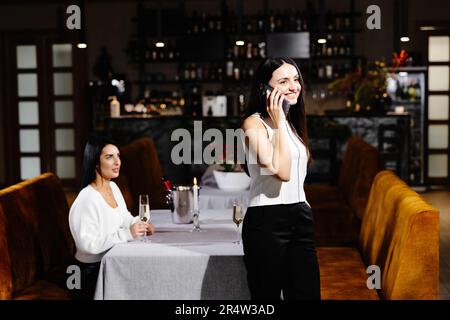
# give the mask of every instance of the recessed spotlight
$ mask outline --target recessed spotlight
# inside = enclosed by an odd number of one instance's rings
[[[420,29],[422,31],[431,31],[436,30],[438,29],[434,26],[421,26]]]

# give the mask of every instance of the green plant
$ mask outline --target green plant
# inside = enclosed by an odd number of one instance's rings
[[[368,64],[366,72],[359,68],[354,72],[348,74],[344,77],[336,80],[329,84],[328,88],[346,97],[348,101],[347,105],[352,111],[357,112],[363,111],[368,112],[386,112],[390,102],[389,96],[386,91],[386,84],[387,74],[385,61],[376,61]]]

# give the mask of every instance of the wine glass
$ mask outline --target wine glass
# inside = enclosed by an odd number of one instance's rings
[[[234,202],[233,205],[233,221],[236,225],[237,227],[236,232],[237,230],[237,238],[235,242],[234,240],[234,243],[239,245],[241,243],[240,238],[239,227],[240,225],[243,221],[243,210],[242,205],[238,202]]]
[[[198,210],[194,210],[192,211],[193,219],[193,230],[192,228],[191,232],[206,232],[206,230],[201,228],[200,226],[200,222],[199,217],[200,211]]]
[[[139,219],[144,222],[150,223],[150,208],[149,199],[148,195],[139,195]],[[142,242],[147,242],[148,238],[147,239],[147,234],[145,231],[144,234],[141,239]]]

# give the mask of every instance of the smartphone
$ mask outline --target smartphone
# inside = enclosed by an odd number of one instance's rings
[[[267,91],[272,92],[274,88],[267,84],[261,84],[260,88],[261,100],[262,103],[267,104]],[[286,116],[289,111],[291,105],[289,103],[286,99],[284,99],[282,105],[283,110]]]

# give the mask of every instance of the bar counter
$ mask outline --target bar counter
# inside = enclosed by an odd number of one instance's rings
[[[411,181],[411,172],[422,168],[410,168],[411,156],[421,156],[419,151],[410,151],[408,147],[411,143],[410,117],[408,113],[399,114],[391,113],[384,114],[340,113],[328,113],[324,115],[307,115],[308,130],[314,161],[308,173],[307,182],[335,182],[337,178],[339,165],[345,148],[345,143],[351,135],[358,135],[375,147],[379,148],[379,141],[386,132],[389,139],[389,130],[395,128],[397,139],[398,150],[385,150],[382,145],[378,150],[387,154],[391,152],[394,157],[395,167],[399,169],[398,175],[406,181]],[[108,134],[120,145],[124,145],[138,138],[147,136],[154,139],[165,175],[175,183],[183,183],[190,182],[193,176],[200,177],[208,165],[204,164],[188,164],[174,165],[171,160],[171,149],[180,142],[171,140],[172,131],[182,128],[188,130],[192,138],[192,147],[194,142],[194,125],[197,120],[196,129],[201,125],[202,135],[207,129],[214,128],[224,133],[226,129],[236,129],[240,127],[244,117],[231,116],[227,117],[204,117],[137,115],[126,115],[118,118],[105,118],[102,127],[97,130]],[[203,148],[212,142],[203,141]]]

